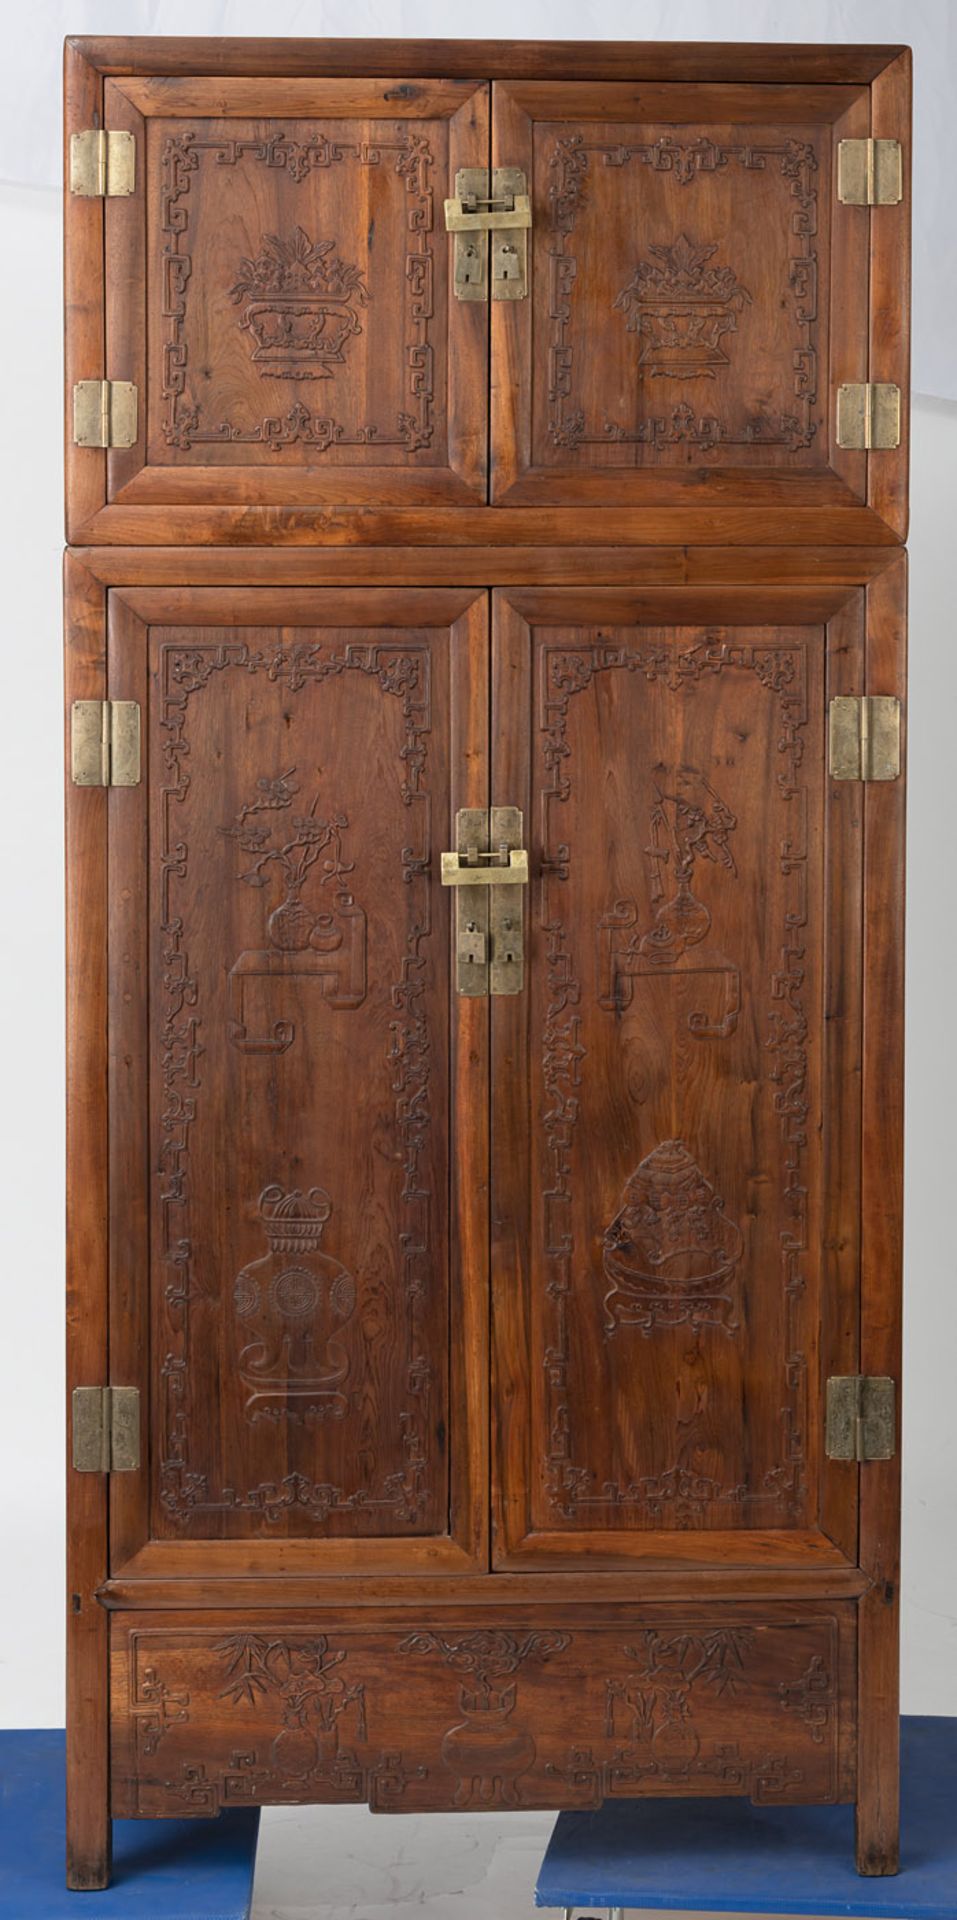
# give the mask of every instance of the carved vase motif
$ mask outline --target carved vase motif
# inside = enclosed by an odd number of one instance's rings
[[[477,1804],[517,1806],[519,1802],[514,1782],[534,1764],[537,1744],[524,1727],[507,1725],[517,1700],[515,1685],[487,1696],[460,1689],[459,1704],[465,1718],[446,1732],[440,1745],[444,1762],[460,1779],[454,1801],[459,1807]]]
[[[340,1263],[321,1250],[321,1235],[333,1208],[326,1192],[317,1186],[306,1195],[271,1184],[260,1195],[259,1215],[269,1247],[268,1255],[245,1266],[236,1278],[232,1297],[241,1341],[238,1372],[247,1390],[246,1411],[250,1419],[312,1416],[343,1417],[348,1403],[341,1389],[350,1369],[350,1355],[339,1335],[355,1311],[356,1298],[355,1280]]]

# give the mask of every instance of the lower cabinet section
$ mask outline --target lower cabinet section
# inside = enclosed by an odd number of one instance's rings
[[[757,1802],[827,1802],[854,1798],[856,1771],[856,1612],[852,1602],[798,1606],[622,1607],[441,1607],[352,1610],[347,1621],[333,1612],[125,1613],[112,1619],[112,1812],[117,1816],[210,1815],[232,1805],[364,1801],[377,1811],[593,1806],[612,1796],[745,1795]]]

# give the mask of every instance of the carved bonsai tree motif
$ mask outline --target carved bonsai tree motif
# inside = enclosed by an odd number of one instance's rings
[[[515,1781],[533,1765],[537,1750],[535,1740],[526,1728],[507,1726],[517,1701],[517,1684],[511,1677],[529,1660],[546,1661],[569,1645],[570,1635],[532,1631],[521,1637],[499,1630],[481,1630],[453,1640],[430,1631],[414,1632],[399,1644],[401,1654],[439,1653],[450,1668],[469,1677],[475,1684],[463,1683],[459,1690],[459,1707],[464,1719],[451,1727],[443,1737],[441,1752],[447,1767],[459,1777],[454,1803],[459,1807],[500,1805],[514,1807],[520,1804]]]
[[[295,767],[274,779],[260,778],[256,800],[244,804],[234,825],[220,829],[225,836],[235,839],[243,852],[254,856],[252,863],[239,877],[245,884],[262,889],[270,885],[269,866],[278,868],[284,896],[268,917],[267,932],[272,945],[283,951],[303,950],[310,945],[322,949],[333,917],[329,912],[310,909],[303,902],[303,891],[309,873],[323,855],[320,886],[335,885],[354,865],[343,860],[341,836],[349,821],[341,812],[325,820],[316,816],[320,796],[317,791],[306,814],[292,817],[292,835],[283,841],[258,819],[250,826],[250,820],[264,813],[288,808],[299,791]]]
[[[236,1706],[251,1706],[271,1695],[279,1699],[283,1727],[272,1744],[271,1761],[276,1774],[285,1779],[334,1774],[340,1758],[339,1720],[350,1708],[355,1710],[355,1736],[361,1743],[367,1738],[364,1684],[349,1684],[337,1670],[347,1658],[346,1650],[332,1650],[326,1634],[294,1639],[270,1640],[255,1634],[235,1634],[217,1643],[213,1650],[226,1662],[226,1684],[219,1695]]]
[[[239,327],[251,336],[253,361],[262,376],[296,380],[332,378],[332,368],[343,364],[345,342],[362,331],[357,310],[368,305],[370,294],[359,268],[338,258],[335,240],[312,241],[300,225],[288,241],[275,234],[265,235],[255,259],[244,258],[230,295],[235,303],[245,301]]]
[[[621,1324],[638,1325],[646,1336],[655,1327],[690,1323],[694,1329],[709,1321],[735,1332],[730,1289],[743,1245],[741,1230],[724,1214],[724,1203],[680,1140],[668,1140],[647,1155],[627,1181],[618,1213],[603,1236],[603,1269],[611,1285],[605,1297],[606,1334],[613,1335]]]
[[[740,970],[723,955],[703,946],[712,924],[711,910],[691,889],[697,863],[710,862],[735,877],[737,870],[729,840],[737,825],[736,817],[698,768],[685,765],[672,770],[661,765],[655,769],[650,819],[651,843],[646,852],[651,868],[650,894],[655,913],[651,925],[641,931],[635,899],[618,900],[599,922],[599,1000],[606,1009],[620,1014],[631,1002],[635,977],[684,973],[717,977],[722,987],[723,1005],[715,1018],[697,1009],[688,1016],[689,1029],[698,1037],[727,1037],[735,1031],[740,1006]],[[668,874],[674,891],[665,897]]]
[[[640,336],[639,365],[651,375],[676,378],[715,377],[716,369],[729,365],[728,355],[720,344],[723,337],[736,332],[738,315],[752,297],[729,266],[707,266],[718,249],[716,244],[697,244],[682,232],[672,245],[649,245],[654,261],[639,261],[632,278],[614,302],[614,310],[624,313],[628,330]]]
[[[667,1636],[652,1628],[643,1634],[639,1646],[625,1646],[624,1651],[635,1667],[624,1679],[610,1679],[606,1686],[606,1735],[615,1739],[625,1722],[625,1736],[649,1750],[648,1767],[674,1776],[690,1769],[700,1753],[700,1741],[693,1714],[693,1695],[695,1688],[709,1688],[718,1695],[733,1694],[755,1637],[752,1629],[731,1628],[700,1635],[688,1632]]]
[[[320,817],[318,791],[307,811],[278,826],[262,816],[288,812],[299,793],[295,767],[274,778],[260,777],[255,798],[243,805],[234,823],[219,830],[252,859],[238,877],[248,886],[265,890],[278,880],[282,895],[265,921],[269,948],[243,952],[229,975],[230,1039],[243,1052],[282,1052],[293,1042],[294,1029],[290,1021],[278,1020],[269,1032],[255,1037],[248,1032],[245,992],[252,978],[319,976],[325,1001],[336,1009],[360,1006],[366,992],[366,915],[344,883],[355,867],[343,857],[342,835],[350,823],[341,811]],[[318,866],[318,879],[311,882],[312,903],[306,898],[310,877]],[[322,904],[315,901],[316,888],[329,890]]]

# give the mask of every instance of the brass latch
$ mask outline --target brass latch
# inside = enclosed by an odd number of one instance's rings
[[[523,818],[520,810],[506,806],[487,809],[460,809],[456,816],[456,850],[441,854],[441,884],[455,888],[456,992],[471,997],[520,993],[524,984],[523,898],[515,889],[528,884],[528,855],[522,846]]]
[[[79,786],[130,787],[139,784],[141,773],[140,730],[140,706],[136,701],[85,700],[73,702],[71,714],[71,770],[73,783]]]
[[[829,702],[829,774],[839,780],[886,781],[897,779],[900,773],[900,700],[895,696],[873,695],[869,696],[836,696]]]
[[[74,387],[74,441],[77,446],[93,448],[128,448],[135,444],[137,437],[137,387],[130,382],[101,380],[79,381]]]
[[[87,129],[71,135],[69,184],[71,193],[85,197],[106,197],[127,196],[133,193],[135,185],[135,142],[133,134],[123,130]]]
[[[901,399],[899,386],[892,383],[846,383],[839,386],[837,398],[837,443],[844,449],[894,449],[901,443]]]
[[[841,140],[838,145],[838,198],[842,204],[870,206],[893,205],[901,201],[903,193],[902,149],[899,140],[893,139],[858,138]]]
[[[863,1462],[891,1459],[896,1453],[896,1394],[894,1381],[888,1376],[830,1376],[826,1390],[826,1453],[829,1458]]]
[[[72,1394],[72,1463],[75,1470],[81,1472],[137,1471],[140,1464],[140,1393],[135,1387],[77,1387]]]
[[[531,225],[531,209],[525,173],[520,169],[501,167],[488,171],[476,168],[460,169],[455,175],[455,195],[445,201],[446,228],[453,236],[453,292],[459,300],[484,301],[488,299],[490,258],[492,300],[515,300],[527,296],[527,231]]]

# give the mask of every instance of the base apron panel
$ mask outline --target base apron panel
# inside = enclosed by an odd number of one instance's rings
[[[854,1797],[856,1608],[840,1603],[793,1607],[604,1608],[604,1612],[516,1608],[514,1617],[444,1609],[424,1621],[410,1608],[347,1626],[333,1613],[206,1614],[196,1626],[175,1614],[117,1614],[112,1621],[112,1811],[115,1816],[211,1815],[230,1805],[364,1802],[377,1811],[595,1806],[614,1796],[742,1795],[757,1803],[841,1801]]]

